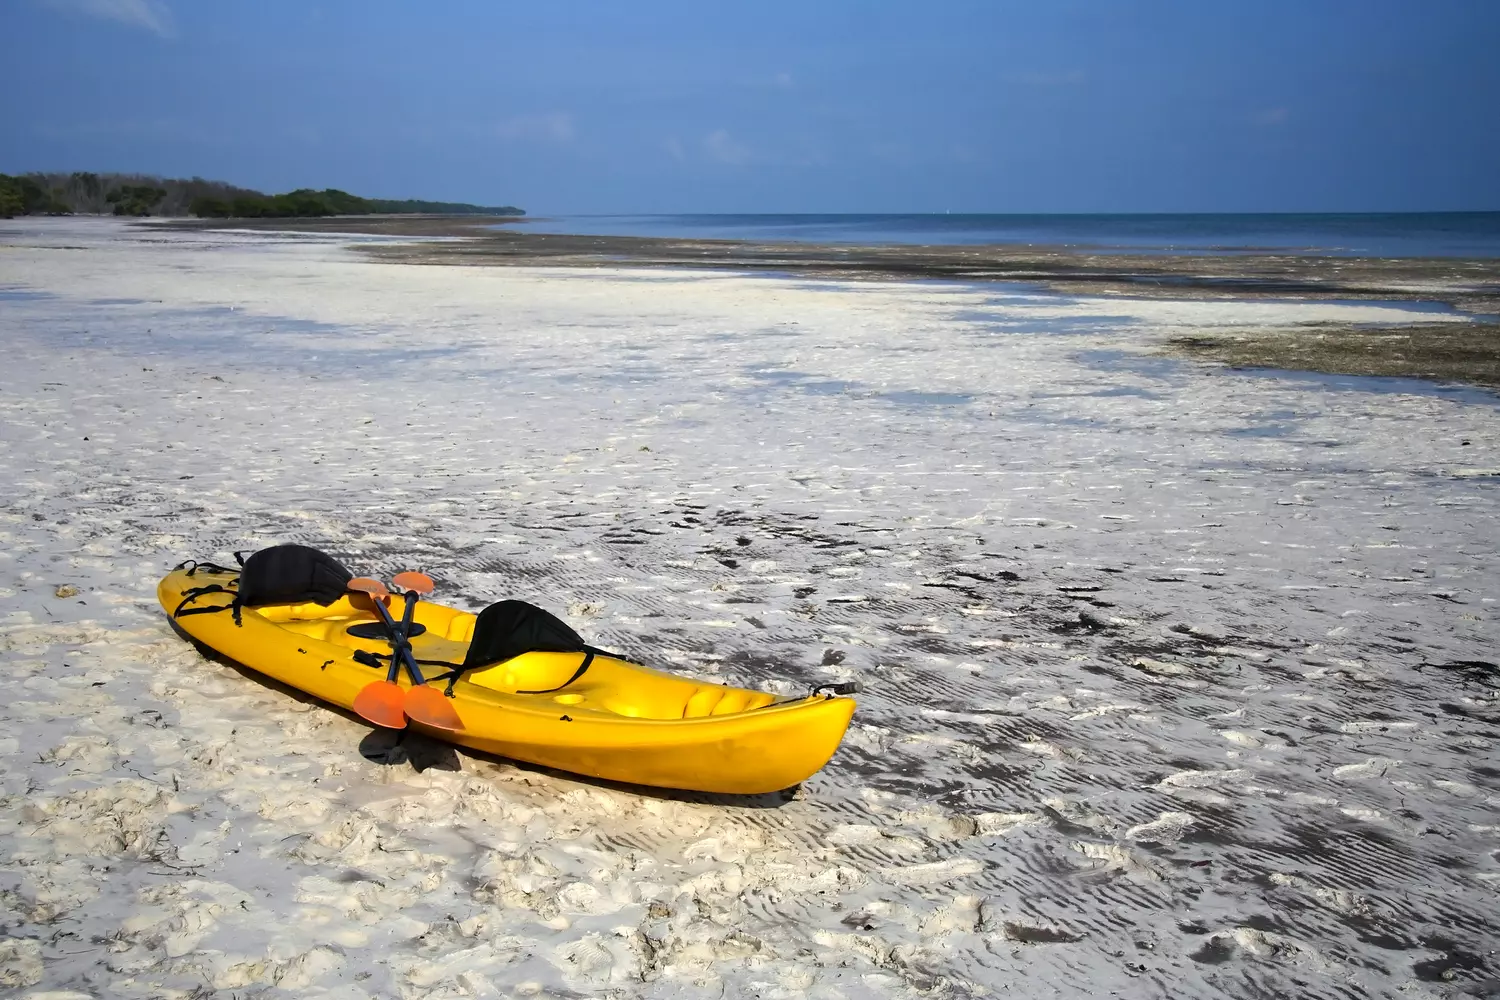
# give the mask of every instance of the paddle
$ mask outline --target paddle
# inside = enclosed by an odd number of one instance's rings
[[[353,707],[357,714],[374,724],[385,728],[402,729],[408,724],[404,708],[405,692],[395,681],[400,669],[400,656],[393,650],[391,667],[386,679],[368,684],[356,696]],[[347,585],[348,590],[367,594],[391,634],[393,648],[396,644],[393,632],[394,626],[386,612],[384,602],[389,596],[389,591],[380,581],[369,578],[353,578]]]
[[[435,584],[423,574],[408,571],[397,575],[392,582],[404,589],[405,606],[401,623],[393,621],[384,604],[390,593],[379,581],[368,578],[357,578],[349,583],[349,589],[368,594],[377,613],[385,627],[392,649],[390,670],[385,681],[372,682],[357,695],[354,705],[356,712],[369,721],[388,728],[404,728],[408,719],[433,728],[454,731],[463,729],[462,721],[447,698],[427,686],[406,638],[420,595],[431,591]],[[414,686],[404,691],[396,682],[403,663],[412,679]]]
[[[436,587],[431,578],[419,572],[406,571],[393,576],[392,583],[403,592],[405,604],[400,631],[400,653],[404,658],[414,685],[405,693],[403,706],[405,714],[412,720],[430,727],[451,731],[463,730],[463,724],[451,701],[441,693],[427,685],[409,645],[405,640],[413,619],[416,605],[421,596],[431,592]]]

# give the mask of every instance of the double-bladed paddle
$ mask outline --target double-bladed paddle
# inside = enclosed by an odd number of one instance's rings
[[[367,594],[387,632],[392,647],[391,664],[386,680],[369,683],[357,696],[352,707],[365,719],[379,726],[396,729],[404,728],[408,719],[430,727],[450,731],[462,730],[463,724],[452,704],[443,694],[427,686],[407,637],[420,596],[431,592],[435,585],[425,574],[408,571],[395,575],[391,583],[404,592],[405,606],[400,624],[392,619],[386,607],[391,592],[380,581],[370,578],[355,578],[348,583],[348,590]],[[404,663],[414,685],[404,690],[395,682]]]
[[[435,584],[427,575],[413,571],[405,571],[393,577],[391,582],[403,593],[405,604],[401,626],[401,650],[414,685],[406,692],[403,708],[408,717],[429,727],[452,731],[464,729],[463,724],[451,701],[440,692],[428,686],[407,639],[418,600],[435,589]]]

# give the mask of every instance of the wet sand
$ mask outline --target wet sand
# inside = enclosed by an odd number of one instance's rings
[[[1210,255],[1163,255],[1085,252],[1073,249],[1023,246],[855,246],[642,237],[556,235],[492,227],[517,220],[497,217],[401,216],[172,224],[180,227],[316,233],[342,233],[422,238],[424,242],[367,245],[360,249],[374,259],[400,263],[491,266],[636,267],[761,271],[847,280],[936,279],[970,282],[1026,282],[1066,294],[1164,299],[1419,301],[1442,303],[1477,319],[1468,325],[1409,323],[1387,328],[1351,323],[1246,331],[1233,338],[1188,336],[1165,339],[1157,346],[1165,354],[1245,368],[1303,370],[1333,374],[1399,376],[1500,387],[1500,260],[1445,258],[1357,258],[1265,253]]]
[[[372,245],[363,249],[378,259],[415,263],[497,265],[689,267],[777,272],[854,279],[922,278],[973,281],[1039,282],[1063,292],[1177,298],[1227,297],[1413,300],[1441,301],[1470,314],[1500,313],[1500,259],[1426,258],[1363,258],[1264,253],[1209,255],[1169,255],[1091,252],[1059,247],[1015,246],[841,245],[647,237],[558,235],[492,227],[517,220],[498,217],[396,216],[171,223],[173,227],[447,238],[441,242]]]

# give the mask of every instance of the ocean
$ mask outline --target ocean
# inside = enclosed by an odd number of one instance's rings
[[[814,243],[951,245],[1007,244],[1063,247],[1100,252],[1178,254],[1282,253],[1390,257],[1500,257],[1500,212],[1433,212],[1427,213],[1315,214],[755,214],[591,215],[539,217],[521,224],[527,231],[581,235],[668,237]]]

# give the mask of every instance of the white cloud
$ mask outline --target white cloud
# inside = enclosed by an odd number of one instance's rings
[[[177,35],[175,21],[170,10],[162,0],[44,0],[45,4],[55,9],[73,14],[113,21],[147,30],[163,38],[170,38]]]
[[[503,139],[567,142],[572,140],[576,133],[572,116],[562,112],[545,113],[515,116],[495,124],[491,132]]]
[[[732,138],[726,129],[718,129],[705,137],[703,141],[704,154],[710,159],[722,163],[739,165],[747,162],[751,154],[749,147]]]

